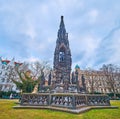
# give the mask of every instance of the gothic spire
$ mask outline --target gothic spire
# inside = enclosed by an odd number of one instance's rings
[[[56,46],[54,54],[54,76],[56,81],[56,85],[57,83],[60,84],[62,83],[65,84],[67,85],[63,87],[66,89],[67,89],[67,86],[70,81],[71,63],[72,64],[71,54],[69,44],[68,38],[68,34],[66,32],[64,23],[63,16],[61,16],[61,19],[59,27],[57,40],[56,42]]]
[[[63,16],[61,16],[60,28],[64,28],[65,30],[64,19],[63,21]]]
[[[60,27],[59,25],[58,36],[60,38],[64,38],[66,33],[66,31],[64,23],[63,16],[61,16]]]

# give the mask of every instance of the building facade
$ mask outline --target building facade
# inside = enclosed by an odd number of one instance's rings
[[[19,91],[16,86],[12,81],[11,78],[16,79],[14,80],[18,80],[18,77],[15,71],[15,67],[21,65],[22,63],[15,62],[14,59],[10,61],[11,60],[4,60],[0,59],[0,91],[6,91],[4,92],[10,91],[14,91],[19,92]]]
[[[102,94],[109,93],[113,93],[120,94],[120,73],[108,73],[106,74],[105,72],[98,70],[100,71],[94,70],[81,70],[79,66],[77,65],[76,64],[75,71],[72,72],[72,74],[75,74],[76,69],[78,71],[78,75],[79,85],[82,89],[83,85],[83,81],[82,80],[84,76],[84,81],[86,89],[86,92],[89,93],[104,93]],[[71,76],[72,78],[72,75]]]

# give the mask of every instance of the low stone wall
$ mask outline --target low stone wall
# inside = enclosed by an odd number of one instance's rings
[[[20,104],[23,105],[42,105],[40,106],[44,105],[48,105],[47,106],[51,103],[49,103],[50,97],[50,95],[45,93],[42,94],[42,93],[35,94],[26,93],[22,94],[21,99],[21,100]]]
[[[60,93],[56,94],[51,94],[51,104],[52,106],[63,107],[71,108],[75,108],[83,106],[84,106],[88,105],[86,103],[86,96],[84,95],[76,94],[64,93],[66,94],[62,93],[58,94]]]
[[[108,96],[104,95],[87,95],[87,105],[91,106],[95,106],[93,105],[98,106],[109,106],[110,105],[110,101]]]
[[[23,95],[22,93],[21,101],[20,105],[40,106],[51,106],[62,107],[74,109],[79,108],[85,106],[109,106],[110,104],[109,97],[105,95],[98,95],[82,94],[66,93],[57,93],[53,94],[49,93],[42,93],[34,94],[24,93]]]

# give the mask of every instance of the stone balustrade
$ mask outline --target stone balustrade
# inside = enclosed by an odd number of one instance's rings
[[[23,95],[22,93],[21,100],[21,105],[49,105],[49,94],[44,93],[42,94],[43,93],[38,94],[34,94],[24,93]]]
[[[87,105],[94,106],[95,105],[100,106],[104,106],[102,105],[106,106],[110,105],[109,97],[105,95],[87,95]]]
[[[79,108],[85,106],[109,106],[110,104],[110,102],[108,96],[104,95],[83,94],[67,93],[42,93],[34,94],[24,93],[23,95],[22,93],[21,100],[21,105],[42,106],[49,106],[62,107],[74,109]]]

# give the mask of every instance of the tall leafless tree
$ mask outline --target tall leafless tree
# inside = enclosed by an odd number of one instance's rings
[[[86,80],[86,84],[89,89],[87,89],[90,93],[94,93],[95,91],[96,86],[95,88],[95,86],[97,81],[96,79],[96,75],[97,76],[95,71],[93,70],[95,69],[89,69],[91,68],[85,70],[85,74],[86,78],[85,76]]]
[[[32,62],[30,65],[30,68],[32,72],[33,77],[36,78],[37,78],[44,72],[45,79],[49,74],[51,69],[50,66],[50,65],[48,61],[40,61],[42,62],[37,61],[36,62]]]
[[[109,64],[107,65],[103,65],[101,69],[103,72],[106,78],[106,82],[109,87],[109,89],[114,95],[114,97],[116,97],[116,93],[118,93],[117,90],[117,83],[119,83],[120,81],[119,82],[120,78],[120,67],[117,66],[113,64]]]

